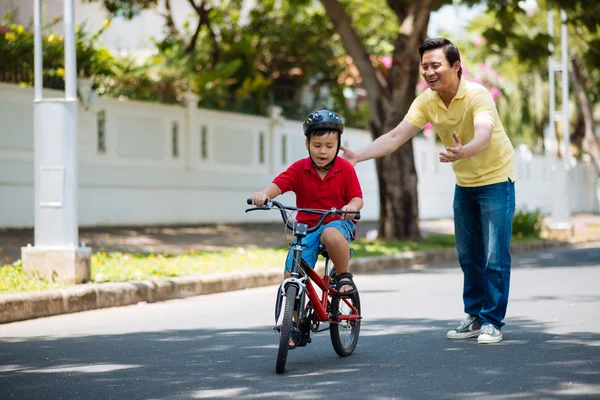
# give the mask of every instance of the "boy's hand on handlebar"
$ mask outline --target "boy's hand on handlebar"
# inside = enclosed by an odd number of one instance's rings
[[[343,213],[345,214],[340,214],[341,219],[346,220],[350,220],[354,219],[355,215],[354,213]],[[358,210],[354,207],[350,205],[346,205],[340,210],[345,211],[354,211],[358,212]]]
[[[252,199],[252,204],[256,206],[262,207],[269,199],[269,198],[265,193],[259,192],[257,192],[253,194]]]

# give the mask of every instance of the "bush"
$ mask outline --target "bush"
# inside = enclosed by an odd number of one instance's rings
[[[20,84],[22,86],[33,86],[34,55],[34,35],[21,25],[13,24],[6,20],[0,23],[0,81]],[[100,75],[112,75],[111,66],[114,60],[107,49],[97,46],[98,36],[102,31],[90,36],[85,33],[83,27],[79,26],[75,31],[77,72],[78,76],[92,77]],[[60,90],[64,90],[64,36],[52,34],[44,34],[42,38],[43,70],[44,87]]]
[[[513,235],[518,238],[526,237],[535,238],[539,238],[541,233],[544,217],[539,208],[530,211],[525,207],[517,209],[514,216],[512,225]]]

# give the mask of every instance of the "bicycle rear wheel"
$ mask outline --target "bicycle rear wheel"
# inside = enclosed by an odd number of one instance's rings
[[[284,313],[280,330],[280,339],[276,365],[276,371],[279,375],[284,372],[288,353],[288,347],[293,327],[293,318],[294,306],[296,302],[296,298],[298,291],[298,287],[290,283],[286,289],[285,308],[281,311]]]
[[[330,323],[330,334],[333,347],[337,354],[341,357],[345,357],[352,354],[357,344],[360,330],[360,319],[352,320],[343,318],[353,315],[360,316],[360,301],[359,294],[357,293],[346,298],[341,298],[337,296],[331,297],[331,314],[337,321],[337,323]],[[358,312],[357,315],[347,303],[351,303]]]

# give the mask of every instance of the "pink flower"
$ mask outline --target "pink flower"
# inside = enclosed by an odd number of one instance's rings
[[[494,101],[502,95],[502,91],[497,87],[496,88],[495,86],[490,89],[490,94],[491,94]]]
[[[429,88],[429,86],[426,80],[422,79],[417,83],[417,90],[420,92],[422,92]]]
[[[484,37],[480,36],[478,36],[473,40],[473,44],[477,47],[481,46],[486,44],[487,42]]]
[[[390,69],[392,65],[392,57],[388,56],[385,56],[381,57],[382,64],[388,69]]]

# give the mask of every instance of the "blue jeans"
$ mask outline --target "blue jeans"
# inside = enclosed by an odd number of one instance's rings
[[[332,227],[337,229],[341,232],[348,242],[351,242],[354,238],[355,224],[349,220],[336,220],[323,225],[317,230],[307,235],[302,241],[303,245],[302,259],[313,269],[318,259],[318,252],[321,235],[326,228]],[[292,249],[289,250],[286,261],[285,272],[291,271],[293,259],[292,258]]]
[[[515,192],[514,183],[509,179],[505,182],[477,187],[461,187],[456,184],[453,204],[456,245],[460,265],[464,275],[463,301],[465,313],[481,318],[481,325],[490,324],[499,329],[504,325],[503,320],[505,316],[508,302],[511,264],[510,243],[512,232],[512,224],[515,208]]]

